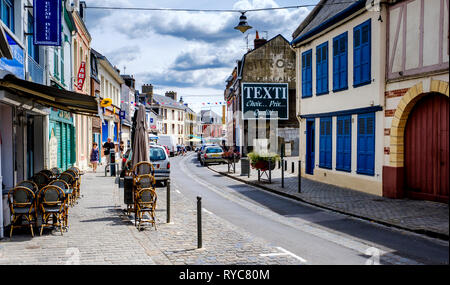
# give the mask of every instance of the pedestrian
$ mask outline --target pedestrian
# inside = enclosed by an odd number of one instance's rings
[[[103,146],[104,152],[105,157],[106,155],[106,165],[109,165],[111,162],[111,156],[110,158],[111,149],[115,150],[115,146],[114,144],[111,140],[111,138],[109,138],[108,137],[107,142],[105,142]]]
[[[120,158],[123,158],[124,148],[124,142],[122,141],[120,141],[119,150],[120,154]]]
[[[90,157],[90,161],[92,165],[93,171],[95,174],[96,172],[97,166],[99,159],[99,151],[98,146],[96,142],[94,142],[93,145],[93,147],[91,151]]]

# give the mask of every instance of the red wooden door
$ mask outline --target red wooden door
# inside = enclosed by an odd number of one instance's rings
[[[407,196],[413,198],[444,202],[448,203],[449,197],[449,98],[441,94],[431,94],[424,97],[418,102],[411,112],[406,125],[405,134],[405,183]]]

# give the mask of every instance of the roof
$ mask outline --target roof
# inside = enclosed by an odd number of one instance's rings
[[[117,72],[116,68],[110,63],[106,56],[103,55],[97,51],[91,48],[91,53],[93,53],[95,57],[97,57],[102,66],[104,66],[111,75],[116,79],[119,84],[123,84],[124,83],[124,79],[121,77],[119,72]]]
[[[185,106],[177,101],[173,100],[173,99],[166,96],[155,94],[153,94],[153,100],[158,104],[165,107],[178,109],[185,110]]]
[[[346,18],[365,7],[366,0],[349,1],[347,0],[321,0],[293,33],[293,38],[292,45],[304,40],[320,32]]]

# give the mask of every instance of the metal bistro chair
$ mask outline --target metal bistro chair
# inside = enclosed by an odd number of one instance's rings
[[[143,222],[149,222],[154,226],[156,231],[155,211],[156,207],[157,195],[154,189],[150,188],[143,188],[138,191],[136,197],[136,204],[137,226],[139,231]],[[144,219],[144,214],[148,213],[150,219]]]
[[[75,183],[74,187],[75,192],[74,194],[78,199],[80,196],[80,176],[76,170],[72,168],[65,171],[64,173],[68,173],[72,175],[75,179]]]
[[[10,208],[12,220],[11,224],[10,233],[10,237],[12,237],[14,227],[19,227],[14,225],[20,218],[25,217],[29,224],[32,235],[34,238],[33,225],[36,221],[36,210],[35,195],[32,190],[26,187],[21,186],[17,186],[8,192],[8,200]]]
[[[47,174],[40,172],[36,174],[30,179],[38,185],[39,189],[41,189],[47,185],[51,182],[51,179]]]
[[[62,235],[63,235],[63,226],[67,226],[65,217],[66,213],[65,211],[67,207],[66,202],[66,197],[64,191],[59,187],[55,185],[48,185],[43,188],[39,193],[38,200],[39,206],[42,213],[42,223],[40,233],[41,236],[44,227],[54,226],[52,227],[59,227]],[[48,223],[51,217],[54,217],[52,224]]]
[[[15,186],[18,186],[25,187],[31,190],[36,196],[39,189],[38,185],[34,182],[30,180],[25,180],[23,181],[22,181]]]
[[[67,207],[65,210],[65,217],[66,225],[67,227],[68,213],[68,206],[72,206],[74,205],[73,190],[68,183],[63,180],[54,180],[48,185],[53,185],[57,186],[63,190],[66,196],[67,202],[67,204],[66,202]]]

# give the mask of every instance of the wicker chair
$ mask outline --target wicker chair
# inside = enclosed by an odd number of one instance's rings
[[[139,231],[142,223],[146,222],[150,222],[154,226],[156,231],[156,226],[155,211],[156,207],[157,195],[154,189],[150,188],[143,188],[138,191],[136,197],[136,206],[137,226]],[[144,219],[144,214],[148,213],[150,219]]]
[[[77,171],[78,170],[73,169],[69,169],[64,172],[64,173],[68,173],[74,177],[75,178],[74,191],[75,192],[74,194],[78,199],[80,196],[80,176]]]
[[[34,182],[30,180],[25,180],[15,185],[18,186],[25,187],[29,189],[34,192],[35,195],[37,195],[37,193],[39,190],[39,189],[38,185]]]
[[[8,200],[12,219],[10,231],[10,237],[12,237],[13,229],[20,226],[14,225],[21,217],[25,217],[29,224],[32,236],[34,237],[33,226],[36,220],[36,208],[35,195],[33,191],[26,187],[21,186],[17,186],[8,192]]]
[[[55,167],[53,168],[50,169],[50,170],[53,174],[55,178],[59,178],[57,177],[61,174],[61,170],[59,168]]]
[[[51,182],[49,185],[54,185],[60,187],[65,193],[67,197],[68,203],[69,206],[73,206],[75,203],[73,192],[73,190],[67,182],[63,180],[58,179]]]
[[[42,213],[42,223],[40,233],[42,236],[43,228],[48,226],[59,227],[62,235],[63,235],[63,227],[67,225],[66,214],[65,210],[67,209],[66,198],[64,191],[56,185],[47,185],[39,192],[38,201],[39,206]],[[50,217],[54,217],[52,224],[49,223]]]
[[[41,189],[47,185],[51,182],[51,178],[46,174],[42,172],[40,172],[36,174],[30,179],[38,185],[39,189]]]
[[[72,197],[73,195],[73,200],[76,201],[77,197],[78,197],[76,193],[77,189],[76,188],[76,179],[73,174],[74,173],[68,172],[64,172],[59,176],[58,180],[62,180],[68,184],[71,188],[73,190]]]
[[[147,161],[142,161],[144,162],[140,162],[135,165],[132,170],[132,175],[136,180],[138,176],[146,174],[151,174],[153,177],[155,173],[155,169],[152,163]]]
[[[49,177],[50,180],[56,179],[55,175],[54,174],[51,170],[45,169],[42,170],[38,173],[42,173],[44,174],[48,177]]]

